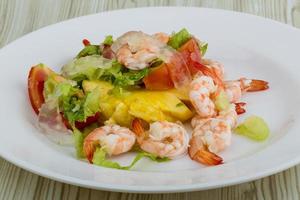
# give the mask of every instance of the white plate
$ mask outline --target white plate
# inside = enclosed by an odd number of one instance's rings
[[[60,181],[87,187],[107,190],[133,192],[170,192],[189,191],[213,188],[245,182],[275,173],[297,164],[300,159],[300,127],[299,108],[300,102],[299,91],[300,83],[299,77],[300,30],[269,20],[249,15],[227,11],[198,8],[176,8],[149,8],[133,9],[109,12],[77,18],[44,28],[20,38],[2,49],[0,53],[1,79],[0,78],[1,96],[0,102],[1,108],[0,155],[7,160],[34,173]],[[35,127],[36,116],[31,108],[28,98],[26,85],[27,75],[31,65],[43,62],[57,70],[74,56],[82,47],[81,40],[86,37],[95,43],[102,41],[105,35],[111,34],[117,36],[129,30],[141,30],[148,33],[154,33],[160,31],[168,33],[186,27],[189,31],[209,44],[208,57],[224,63],[228,79],[244,76],[268,80],[271,87],[269,91],[246,95],[244,99],[248,103],[246,115],[255,114],[261,116],[269,123],[272,133],[268,141],[261,143],[254,142],[235,135],[233,139],[233,145],[220,155],[225,159],[225,164],[214,167],[204,167],[186,158],[159,164],[144,160],[139,163],[134,171],[123,171],[98,167],[76,159],[72,148],[61,147],[48,141]],[[117,158],[123,163],[128,162],[130,155]]]

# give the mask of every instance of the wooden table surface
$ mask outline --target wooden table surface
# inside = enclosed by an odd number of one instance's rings
[[[110,192],[88,189],[58,182],[33,174],[15,166],[0,158],[0,199],[79,199],[108,199],[112,200],[123,199],[231,199],[300,199],[300,165],[289,169],[283,172],[258,180],[234,186],[211,190],[187,193],[163,194],[133,194]],[[64,20],[75,17],[109,10],[133,7],[152,6],[166,6],[170,5],[187,6],[198,6],[220,8],[239,11],[258,15],[277,20],[283,23],[292,23],[291,16],[291,0],[190,0],[186,1],[174,0],[102,0],[63,0],[0,0],[0,47],[1,47],[25,34],[45,26]],[[297,20],[293,20],[300,22],[300,16],[296,16]]]

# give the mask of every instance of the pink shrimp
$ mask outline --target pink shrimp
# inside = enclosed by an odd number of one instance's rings
[[[239,101],[243,93],[248,92],[252,92],[265,90],[269,88],[268,83],[268,82],[261,80],[251,79],[241,78],[241,79],[233,81],[225,81],[224,83],[225,87],[225,91],[230,101],[230,102],[235,103]]]
[[[166,44],[152,36],[144,33],[140,31],[131,31],[124,34],[120,37],[112,44],[111,48],[116,55],[118,61],[123,64],[128,68],[134,70],[140,70],[148,67],[150,62],[158,57],[162,49],[166,48]]]
[[[227,110],[221,111],[217,117],[213,118],[201,118],[200,116],[196,116],[192,119],[191,124],[194,129],[192,137],[190,141],[190,146],[188,151],[191,158],[192,159],[203,164],[210,165],[217,165],[222,163],[223,159],[216,154],[223,150],[231,144],[231,129],[235,127],[237,122],[237,114],[235,110],[235,107],[232,103]]]
[[[153,37],[162,42],[166,44],[167,44],[170,38],[171,37],[167,34],[162,32],[157,32],[159,33],[155,33],[153,36]]]
[[[118,155],[127,152],[132,148],[135,143],[136,137],[134,133],[127,128],[118,126],[119,125],[107,125],[99,128],[97,128],[90,133],[84,140],[83,149],[87,158],[90,162],[92,162],[94,151],[95,151],[97,146],[105,147],[107,151],[108,155]]]
[[[221,63],[213,60],[207,59],[203,59],[202,58],[201,63],[204,65],[208,67],[214,71],[216,75],[222,79],[223,79],[224,75],[225,72],[224,67]]]
[[[210,118],[200,125],[195,127],[193,131],[193,135],[189,143],[189,147],[188,151],[190,158],[194,160],[203,164],[210,165],[217,165],[222,163],[223,159],[216,154],[230,145],[231,139],[231,129],[229,123],[225,120],[214,118]]]
[[[174,123],[163,121],[158,121],[151,124],[149,131],[145,131],[142,125],[141,120],[135,119],[132,124],[132,127],[137,136],[137,140],[141,148],[145,151],[156,155],[160,157],[165,157],[173,159],[182,155],[187,151],[189,139],[188,135],[185,129],[181,125]]]
[[[223,119],[227,121],[232,128],[233,128],[236,126],[237,122],[237,114],[236,109],[234,104],[230,104],[229,108],[225,110],[219,112],[217,116],[215,118],[219,119]],[[197,126],[201,126],[211,119],[212,118],[204,118],[198,115],[196,115],[192,118],[191,123],[192,128],[196,128]]]
[[[210,96],[216,91],[216,87],[212,78],[208,76],[200,75],[193,80],[190,85],[190,92],[189,94],[190,100],[196,111],[199,116],[205,118],[212,117],[216,115],[215,106],[214,102],[211,100]]]

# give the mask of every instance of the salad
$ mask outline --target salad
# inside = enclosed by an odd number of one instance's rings
[[[204,57],[209,45],[198,39],[184,28],[178,32],[170,34],[163,33],[147,34],[140,31],[130,31],[115,39],[110,34],[99,44],[91,44],[88,39],[83,40],[84,47],[74,59],[64,65],[58,74],[42,63],[31,67],[28,78],[28,91],[31,104],[33,109],[37,115],[38,125],[49,138],[60,144],[73,144],[78,158],[87,159],[90,163],[105,167],[127,170],[132,168],[141,158],[146,157],[156,162],[166,162],[187,155],[193,160],[204,165],[215,165],[222,164],[223,160],[218,154],[231,145],[232,133],[243,135],[253,140],[262,141],[268,137],[270,131],[265,121],[257,116],[250,116],[242,124],[237,124],[238,115],[245,113],[246,102],[241,102],[241,98],[244,93],[264,90],[268,89],[268,82],[261,80],[242,78],[235,80],[226,80],[224,66],[218,62]],[[128,152],[137,152],[136,156],[129,166],[123,166],[109,158]],[[192,134],[188,133],[183,124],[190,124],[192,128]]]

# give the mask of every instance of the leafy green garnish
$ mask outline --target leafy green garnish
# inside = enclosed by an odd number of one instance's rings
[[[62,99],[61,110],[63,111],[64,115],[72,125],[76,121],[85,121],[87,117],[95,115],[100,109],[100,105],[99,101],[100,97],[100,92],[101,91],[96,88],[90,92],[85,95],[86,96],[81,97],[77,95],[76,90],[72,91],[67,95],[63,96]]]
[[[128,70],[130,71],[120,74],[119,73],[116,77],[115,75],[115,80],[113,82],[114,85],[123,86],[129,86],[134,85],[138,83],[149,73],[149,69],[147,68],[137,71],[133,70]]]
[[[205,44],[199,44],[200,52],[201,52],[201,56],[204,56],[206,54],[208,47],[208,43],[203,43]]]
[[[79,58],[92,55],[100,55],[100,52],[99,45],[88,45],[86,46],[80,51],[76,57],[77,58]]]
[[[99,166],[103,166],[103,167],[119,169],[124,170],[130,170],[138,161],[144,157],[147,157],[154,161],[161,162],[169,161],[169,159],[167,158],[159,158],[156,156],[152,154],[145,152],[139,152],[135,157],[131,163],[127,166],[122,166],[118,163],[113,161],[108,160],[106,157],[107,153],[104,147],[100,148],[97,148],[95,152],[94,153],[93,160],[92,160],[94,165],[95,164]]]
[[[226,94],[224,91],[222,91],[216,96],[215,103],[214,101],[217,110],[220,111],[222,111],[228,109],[230,105],[230,103]]]
[[[181,102],[177,104],[176,103],[176,107],[184,106],[185,105]]]
[[[175,49],[178,49],[179,48],[191,38],[191,36],[189,32],[184,28],[183,29],[176,33],[172,34],[168,43],[168,45]]]
[[[62,67],[62,75],[67,78],[78,81],[80,80],[84,80],[88,79],[91,80],[96,78],[95,75],[97,69],[107,69],[111,67],[113,63],[113,61],[105,58],[99,55],[91,55],[93,56],[88,56],[75,59],[74,59],[70,62]]]
[[[85,158],[85,154],[83,150],[83,146],[84,138],[92,131],[96,128],[98,127],[97,123],[94,123],[84,128],[82,132],[75,127],[72,127],[73,131],[74,142],[76,151],[76,154],[77,158]]]
[[[270,131],[268,126],[266,122],[261,118],[257,116],[250,116],[242,123],[236,127],[234,131],[239,134],[242,135],[243,135],[251,139],[258,141],[262,141],[268,138]]]
[[[83,148],[84,136],[78,129],[74,128],[73,129],[73,134],[75,146],[76,152],[76,156],[79,158],[84,158],[85,156],[84,151],[83,153]]]
[[[113,43],[113,36],[111,35],[107,35],[109,36],[106,36],[103,42],[104,45],[112,45]]]
[[[138,71],[134,70],[129,70],[125,68],[119,63],[115,61],[110,68],[100,68],[96,70],[95,76],[98,79],[108,81],[112,83],[113,85],[122,87],[131,86],[137,84],[149,73],[149,69],[147,68]]]
[[[124,87],[131,86],[141,83],[141,81],[149,72],[148,68],[141,70],[131,70],[126,68],[115,60],[104,59],[102,56],[94,55],[92,56],[88,56],[73,60],[73,61],[66,65],[62,69],[62,74],[66,77],[79,82],[83,80],[102,80],[107,81],[111,83],[116,86]]]
[[[87,117],[95,115],[100,109],[99,99],[100,97],[100,90],[96,88],[90,92],[85,95],[82,90],[77,87],[75,83],[71,81],[67,81],[57,82],[51,77],[49,77],[44,86],[44,93],[46,102],[53,102],[53,106],[58,107],[59,111],[63,113],[65,118],[74,126],[75,121],[85,121]]]

